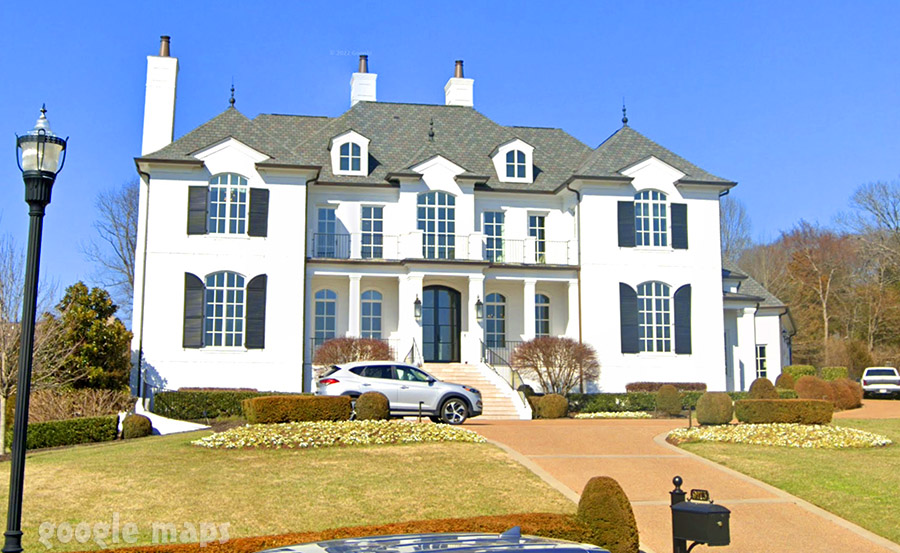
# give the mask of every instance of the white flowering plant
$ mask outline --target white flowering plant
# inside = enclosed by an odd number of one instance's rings
[[[856,429],[830,425],[812,425],[779,423],[763,424],[714,425],[689,428],[681,428],[671,431],[668,435],[668,440],[677,444],[688,442],[717,442],[802,448],[819,448],[828,449],[880,447],[891,445],[892,441],[884,436]]]
[[[579,413],[573,417],[579,419],[647,419],[652,418],[652,414],[642,411],[610,411],[606,412]]]

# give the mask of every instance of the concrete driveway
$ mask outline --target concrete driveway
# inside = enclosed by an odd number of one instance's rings
[[[731,509],[731,545],[716,550],[735,553],[788,553],[809,552],[900,553],[900,546],[773,487],[671,446],[662,439],[663,434],[687,422],[683,420],[585,420],[481,421],[475,419],[465,425],[505,448],[517,459],[576,502],[586,482],[593,476],[604,475],[614,477],[623,488],[632,504],[638,525],[642,547],[646,551],[661,553],[672,551],[669,493],[673,488],[672,478],[679,474],[684,480],[683,489],[706,488],[715,502]],[[895,409],[900,416],[900,400]]]

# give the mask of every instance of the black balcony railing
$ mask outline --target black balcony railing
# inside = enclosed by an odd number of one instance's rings
[[[334,259],[349,259],[351,256],[351,238],[350,234],[325,233],[315,233],[313,236],[312,253],[312,257]]]

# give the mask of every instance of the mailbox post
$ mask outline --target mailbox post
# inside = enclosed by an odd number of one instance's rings
[[[671,501],[673,543],[673,553],[689,553],[697,544],[704,544],[708,546],[719,546],[730,545],[730,528],[729,524],[730,512],[727,508],[715,504],[710,500],[708,490],[691,490],[690,500],[686,499],[687,494],[681,488],[683,480],[677,475],[672,481],[676,488],[670,492]],[[694,541],[689,548],[687,541]]]

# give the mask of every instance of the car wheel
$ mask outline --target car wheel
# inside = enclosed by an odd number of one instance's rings
[[[440,412],[440,417],[443,422],[453,425],[458,425],[463,423],[466,419],[468,415],[468,409],[465,401],[459,398],[450,398],[442,404]]]
[[[443,422],[440,416],[429,416],[428,418],[434,423],[439,423]]]

